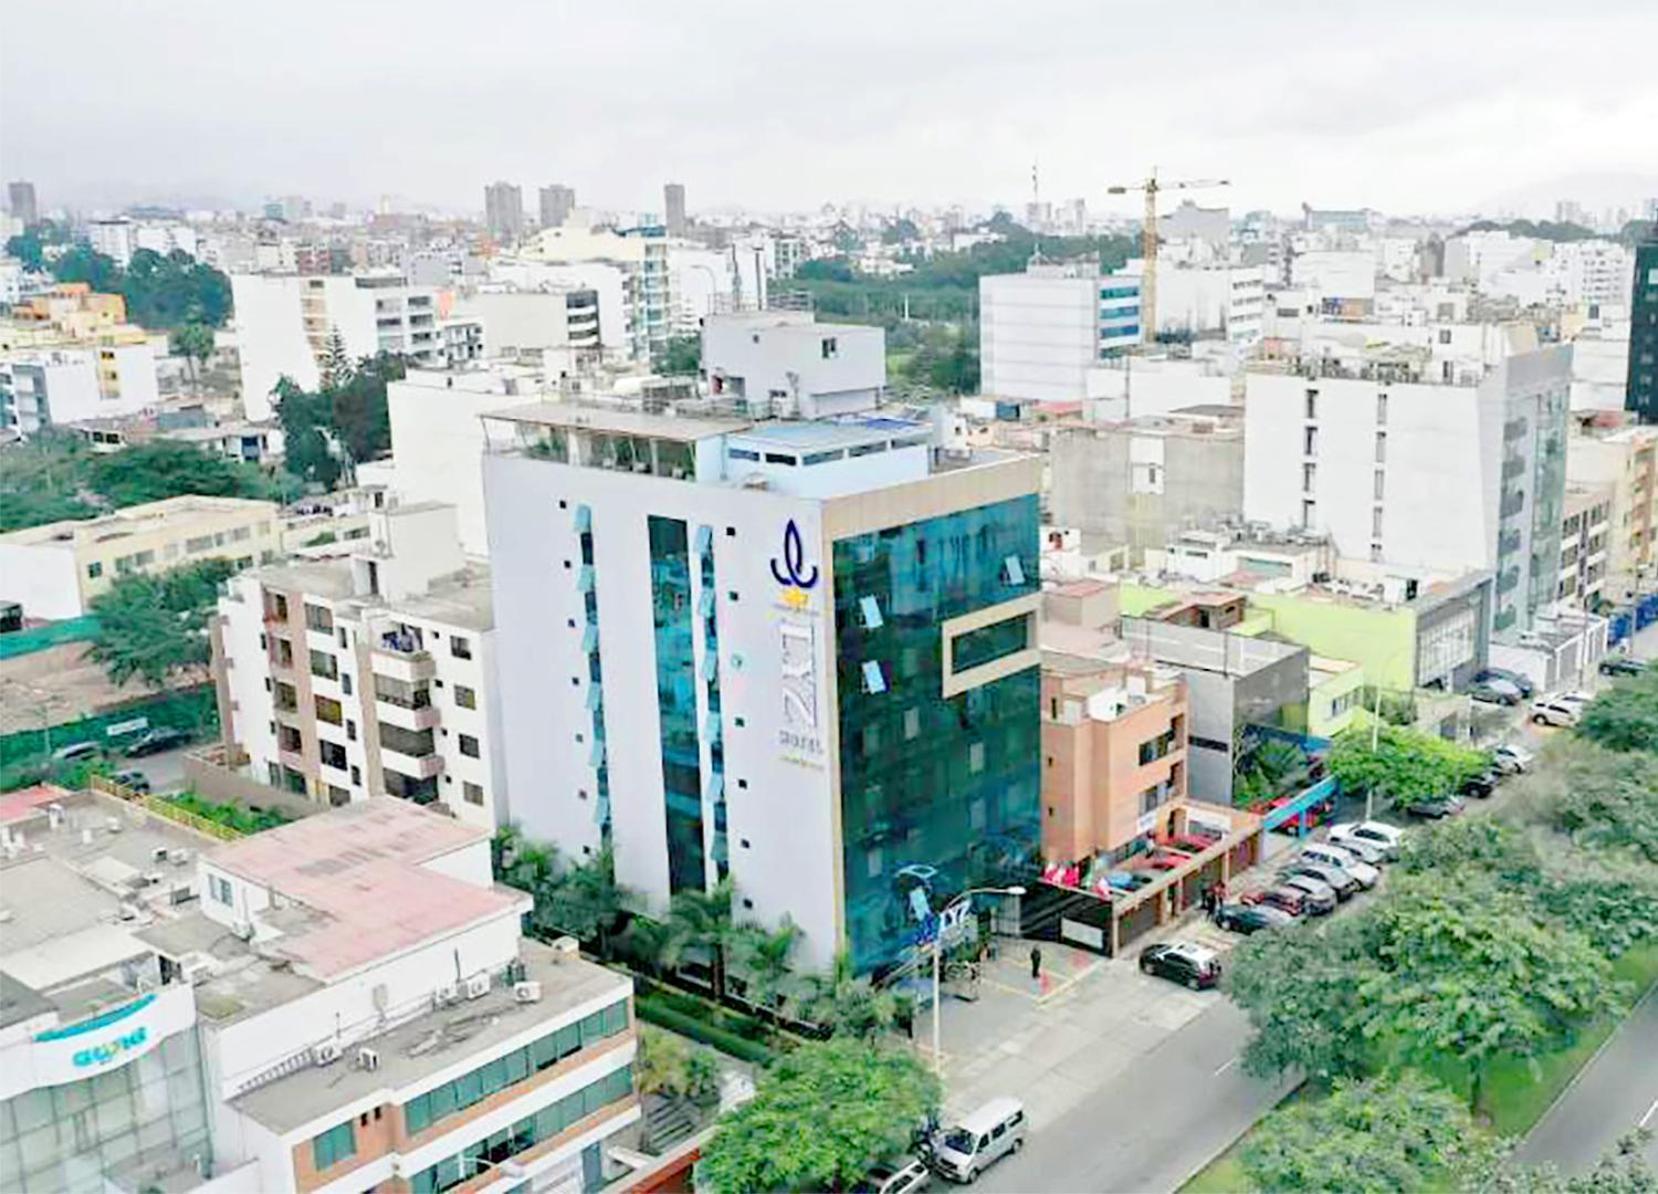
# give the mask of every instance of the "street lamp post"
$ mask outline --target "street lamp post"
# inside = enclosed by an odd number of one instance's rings
[[[932,1049],[935,1072],[942,1078],[941,1031],[941,975],[942,927],[950,912],[958,905],[965,901],[969,902],[974,894],[989,894],[1023,896],[1026,890],[1021,884],[1007,887],[986,887],[969,889],[958,894],[938,913],[932,953]]]

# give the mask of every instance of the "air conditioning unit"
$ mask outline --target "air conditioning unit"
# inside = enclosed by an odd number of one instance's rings
[[[569,936],[562,936],[554,939],[550,944],[550,948],[557,957],[576,957],[579,953],[579,942],[576,938]]]
[[[342,1048],[337,1041],[330,1040],[315,1045],[312,1049],[312,1059],[314,1064],[318,1066],[325,1066],[339,1060],[342,1055]]]
[[[191,855],[191,851],[183,848],[180,848],[171,850],[168,856],[171,862],[175,866],[181,866],[185,865],[189,862]]]
[[[542,987],[539,981],[528,980],[515,983],[513,987],[513,993],[515,1002],[522,1004],[534,1003],[539,1002],[542,996]]]
[[[215,965],[210,958],[197,955],[183,961],[180,969],[184,980],[191,985],[197,985],[211,978],[215,970]]]
[[[156,871],[143,872],[142,879],[144,884],[148,886],[158,885],[164,880],[164,872]]]
[[[356,1068],[363,1070],[377,1070],[380,1063],[379,1053],[374,1048],[358,1048],[355,1061]]]
[[[478,999],[488,994],[491,986],[490,977],[486,971],[468,977],[465,984],[465,995],[468,1000]]]
[[[169,898],[169,903],[175,905],[185,903],[194,898],[193,889],[187,884],[177,884],[170,889]]]
[[[169,849],[165,846],[159,846],[152,849],[151,857],[153,862],[164,862],[168,860],[169,854]]]

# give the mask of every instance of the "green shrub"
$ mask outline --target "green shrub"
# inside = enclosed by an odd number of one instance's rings
[[[636,993],[635,1005],[638,1016],[644,1021],[676,1032],[713,1047],[738,1059],[761,1065],[769,1064],[775,1055],[770,1048],[745,1038],[694,1015],[688,1015],[661,1001],[656,994]]]

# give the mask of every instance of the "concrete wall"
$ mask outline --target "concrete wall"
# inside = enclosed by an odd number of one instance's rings
[[[1137,548],[1160,548],[1182,530],[1215,526],[1221,519],[1236,518],[1243,508],[1245,453],[1241,437],[1182,434],[1147,435],[1126,426],[1063,429],[1051,439],[1051,520]],[[1137,447],[1162,457],[1157,468],[1131,469],[1131,458]]]
[[[56,620],[77,617],[87,612],[81,596],[81,578],[76,553],[68,546],[43,545],[39,546],[0,543],[0,598],[22,603],[25,617]]]
[[[1087,370],[1097,365],[1099,279],[1020,274],[987,276],[980,279],[980,313],[981,391],[992,397],[1046,401],[1076,401],[1087,394]]]

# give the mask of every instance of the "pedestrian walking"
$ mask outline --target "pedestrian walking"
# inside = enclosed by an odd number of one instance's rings
[[[1030,952],[1031,972],[1031,978],[1034,980],[1040,980],[1042,955],[1039,947],[1033,946]]]

